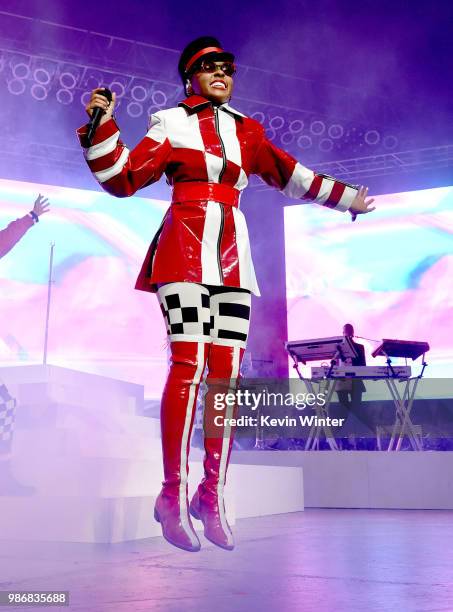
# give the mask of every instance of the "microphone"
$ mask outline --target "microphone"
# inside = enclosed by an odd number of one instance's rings
[[[99,125],[100,121],[105,111],[97,106],[93,111],[90,120],[88,124],[88,129],[86,138],[89,146],[91,146],[96,131]],[[112,92],[108,88],[104,88],[103,92],[98,92],[98,94],[103,96],[107,99],[109,103],[112,101]]]

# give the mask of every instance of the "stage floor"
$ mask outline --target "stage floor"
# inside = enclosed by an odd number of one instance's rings
[[[2,542],[0,557],[0,590],[70,590],[70,610],[93,612],[142,612],[146,611],[197,612],[248,612],[253,609],[289,612],[332,612],[336,610],[378,612],[390,610],[428,612],[453,610],[453,513],[447,511],[392,510],[309,509],[304,512],[238,520],[234,528],[238,547],[231,553],[218,549],[203,539],[201,553],[187,553],[173,548],[161,538],[111,545]],[[69,610],[45,607],[39,610]]]

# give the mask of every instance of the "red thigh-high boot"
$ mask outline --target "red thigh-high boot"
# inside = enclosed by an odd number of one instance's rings
[[[234,539],[225,515],[225,509],[223,493],[233,440],[233,429],[228,425],[219,427],[213,426],[214,418],[220,415],[231,419],[236,411],[235,406],[226,405],[221,411],[215,408],[215,396],[221,388],[223,393],[234,390],[239,376],[240,365],[243,357],[244,349],[237,347],[210,344],[208,359],[208,367],[209,371],[206,381],[208,385],[208,391],[205,398],[204,416],[205,430],[205,450],[204,467],[205,475],[190,504],[190,511],[193,517],[202,521],[204,526],[204,534],[206,538],[218,546],[231,551],[234,547]]]
[[[156,501],[154,515],[156,520],[160,522],[165,539],[177,547],[190,551],[199,551],[200,543],[194,530],[188,511],[187,487],[188,475],[188,462],[191,434],[199,385],[205,365],[209,345],[202,342],[171,342],[171,365],[162,398],[161,411],[161,424],[164,477],[163,487]]]

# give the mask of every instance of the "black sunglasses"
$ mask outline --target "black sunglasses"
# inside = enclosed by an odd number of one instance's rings
[[[217,62],[213,60],[205,59],[200,62],[193,70],[192,72],[198,72],[213,73],[220,70],[226,75],[231,77],[236,71],[236,67],[234,63],[229,61]]]

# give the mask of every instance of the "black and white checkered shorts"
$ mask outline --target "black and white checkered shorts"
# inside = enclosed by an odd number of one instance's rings
[[[9,452],[12,440],[15,421],[16,405],[16,400],[12,398],[7,389],[6,386],[0,383],[0,453]]]
[[[160,305],[167,327],[167,335],[171,341],[184,341],[205,342],[245,348],[248,336],[251,306],[251,294],[248,290],[219,286],[204,285],[186,282],[176,282],[159,286],[157,293]]]

